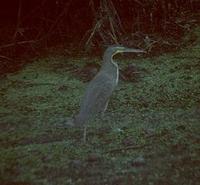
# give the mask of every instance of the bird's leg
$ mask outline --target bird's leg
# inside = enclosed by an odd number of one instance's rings
[[[101,114],[101,118],[103,118],[106,110],[108,106],[108,101],[107,101],[103,110]]]
[[[84,127],[83,130],[84,128],[83,133],[83,142],[86,143],[86,139],[87,131],[87,127],[85,125]]]

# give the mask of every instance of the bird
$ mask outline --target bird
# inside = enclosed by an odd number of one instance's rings
[[[138,53],[145,53],[145,51],[141,49],[128,48],[123,46],[109,46],[105,51],[103,57],[103,59],[101,67],[99,71],[96,75],[89,83],[82,98],[80,106],[80,110],[78,114],[74,116],[74,117],[72,121],[73,126],[80,127],[84,127],[84,141],[86,137],[86,126],[87,124],[92,118],[103,115],[107,108],[109,100],[113,92],[117,86],[118,85],[119,77],[119,69],[118,65],[113,59],[114,56],[119,53],[129,52]]]

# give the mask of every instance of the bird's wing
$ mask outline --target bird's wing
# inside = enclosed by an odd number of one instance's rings
[[[106,76],[96,76],[89,84],[83,97],[81,105],[81,111],[83,111],[85,113],[97,113],[102,112],[106,105],[108,100],[112,94],[113,90],[114,90],[114,86],[111,80]]]

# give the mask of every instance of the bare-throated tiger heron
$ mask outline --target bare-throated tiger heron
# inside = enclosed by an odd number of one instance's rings
[[[85,125],[91,118],[103,113],[106,109],[108,104],[109,99],[118,83],[119,76],[119,72],[118,65],[113,60],[113,56],[117,54],[118,53],[130,52],[137,53],[144,53],[145,51],[140,49],[136,49],[128,48],[121,46],[111,46],[106,49],[106,50],[103,56],[102,66],[101,67],[99,71],[96,75],[89,83],[86,90],[81,102],[80,109],[79,113],[74,117],[73,121],[73,125],[76,126],[85,126]]]
[[[90,81],[83,97],[81,101],[80,110],[78,114],[73,118],[68,120],[66,124],[70,126],[84,127],[84,143],[86,139],[86,125],[89,120],[100,114],[104,113],[107,107],[110,98],[118,83],[119,75],[119,69],[117,64],[113,60],[113,56],[119,53],[131,52],[136,53],[146,53],[144,50],[138,49],[129,48],[121,46],[109,46],[104,53],[103,58],[102,65],[99,71],[94,78]]]

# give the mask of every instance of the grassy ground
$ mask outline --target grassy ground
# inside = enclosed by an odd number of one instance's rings
[[[81,142],[83,131],[76,128],[61,128],[56,126],[59,120],[70,116],[78,111],[80,99],[84,91],[86,84],[72,74],[69,66],[82,66],[87,59],[65,59],[59,56],[39,59],[15,73],[10,74],[0,79],[0,184],[27,184],[62,185],[67,184],[96,185],[111,184],[115,185],[130,184],[139,185],[143,184],[156,185],[194,185],[200,183],[200,126],[199,122],[200,118],[200,30],[196,29],[194,33],[198,38],[194,44],[176,53],[168,54],[156,58],[135,60],[124,60],[119,62],[122,67],[134,62],[141,70],[142,76],[135,82],[121,82],[118,88],[113,95],[104,119],[93,121],[88,129],[87,144]]]

